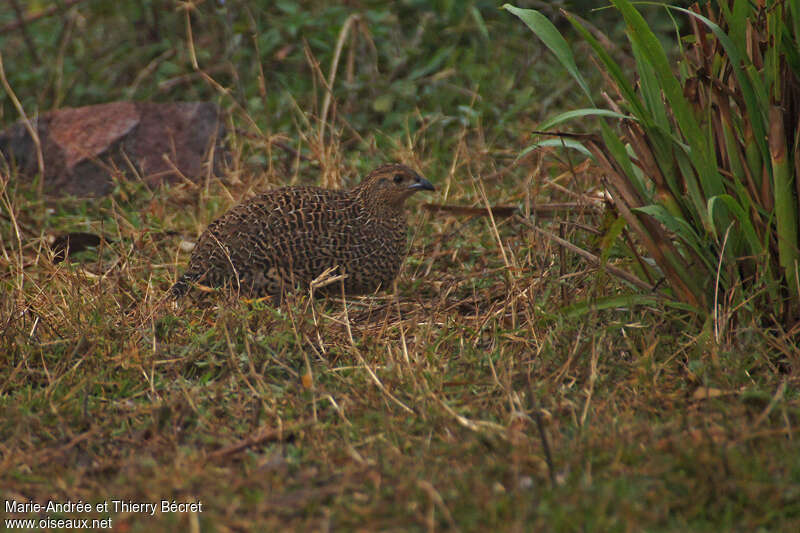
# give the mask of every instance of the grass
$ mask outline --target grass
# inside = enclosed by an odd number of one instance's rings
[[[791,340],[755,321],[725,332],[719,344],[686,313],[657,301],[595,310],[592,301],[636,292],[633,288],[531,230],[518,219],[431,214],[412,201],[413,244],[395,289],[368,298],[310,299],[303,293],[281,308],[217,295],[173,309],[161,297],[189,259],[179,243],[194,240],[206,224],[251,192],[281,183],[319,183],[324,168],[345,183],[384,158],[414,162],[442,191],[432,201],[471,206],[518,205],[525,214],[536,204],[573,202],[583,206],[532,221],[592,252],[598,247],[605,218],[596,208],[595,168],[572,155],[545,149],[514,163],[536,122],[573,104],[577,90],[514,18],[483,2],[469,3],[480,15],[439,1],[415,42],[413,20],[422,3],[401,2],[399,16],[375,1],[363,9],[382,73],[371,86],[369,64],[336,83],[326,143],[317,139],[323,92],[303,50],[302,36],[327,77],[338,32],[350,10],[286,2],[254,15],[262,40],[276,27],[280,38],[260,50],[271,61],[265,99],[260,96],[252,46],[225,32],[248,24],[245,14],[212,17],[211,5],[201,5],[194,21],[195,50],[212,76],[235,95],[218,100],[232,111],[232,121],[256,137],[232,136],[232,169],[207,184],[149,188],[140,183],[119,183],[112,195],[101,200],[40,198],[35,184],[4,174],[0,231],[0,491],[5,501],[203,501],[203,513],[91,513],[122,531],[377,530],[795,531],[800,527],[797,352]],[[173,66],[140,82],[132,96],[148,98],[219,98],[214,88],[192,73],[180,11],[162,14],[156,57],[174,47]],[[125,96],[148,60],[122,40],[103,68],[113,68],[114,89],[89,64],[59,105],[76,105]],[[80,11],[86,31],[64,44],[64,65],[81,66],[97,32],[131,36],[134,29],[90,1]],[[58,264],[50,262],[47,237],[83,230],[107,237],[104,243]],[[4,42],[6,70],[25,106],[48,109],[57,87],[41,80],[26,89],[7,51],[23,41]],[[44,20],[29,28],[44,59],[50,37]],[[277,134],[310,159],[300,161],[267,142]],[[415,69],[449,45],[453,52],[418,78]],[[375,110],[375,96],[392,95],[391,109]],[[295,47],[279,62],[273,54],[285,43]],[[3,99],[4,118],[13,119],[10,103]],[[391,55],[407,63],[392,71]],[[184,80],[159,94],[163,82]]]
[[[797,9],[780,2],[760,7],[743,2],[706,5],[702,16],[697,5],[691,11],[672,6],[673,13],[692,22],[692,30],[671,45],[681,49],[677,61],[671,59],[638,9],[626,0],[614,0],[614,7],[626,22],[628,39],[636,61],[636,76],[629,75],[607,52],[604,44],[575,18],[567,16],[578,32],[590,43],[614,100],[607,98],[604,107],[570,111],[549,120],[539,128],[545,130],[572,117],[591,115],[612,117],[624,136],[601,123],[602,136],[582,136],[584,144],[602,166],[616,208],[651,256],[675,298],[698,309],[700,314],[725,314],[718,301],[733,309],[731,317],[753,308],[760,315],[781,317],[787,329],[793,328],[797,295],[794,264],[798,253],[796,199],[792,191],[795,171],[787,156],[787,146],[797,146],[792,124],[798,116],[790,110],[796,94],[798,44],[790,38]],[[573,61],[570,47],[544,15],[508,5],[503,7],[521,18],[548,46],[591,99],[591,94]],[[753,38],[769,45],[754,47]]]

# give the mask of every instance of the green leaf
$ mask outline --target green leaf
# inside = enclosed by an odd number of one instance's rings
[[[390,93],[384,93],[373,100],[372,107],[374,111],[381,113],[385,113],[389,112],[392,108],[394,104],[394,95]]]
[[[649,201],[650,195],[634,170],[633,162],[624,145],[617,135],[611,130],[607,124],[602,123],[601,128],[603,141],[616,162],[619,164],[628,180],[638,192],[642,201]]]
[[[549,119],[539,125],[537,129],[543,131],[563,122],[576,118],[580,118],[588,116],[602,116],[614,118],[635,120],[635,118],[629,115],[626,115],[609,110],[596,108],[585,108],[565,112]]]
[[[553,24],[543,15],[535,10],[518,8],[506,3],[503,8],[520,18],[542,41],[554,54],[576,81],[591,102],[592,96],[584,79],[577,68],[571,48]]]
[[[654,295],[635,294],[633,295],[618,295],[600,298],[593,300],[580,302],[565,307],[560,310],[566,317],[573,318],[581,316],[593,311],[611,309],[618,309],[625,312],[630,312],[632,307],[644,305],[663,305],[696,314],[702,314],[701,311],[689,305],[674,301]]]
[[[527,147],[518,155],[517,160],[523,157],[534,149],[541,147],[562,147],[576,150],[588,157],[592,157],[592,154],[578,141],[571,139],[560,138],[558,139],[549,139],[535,143]]]
[[[489,41],[490,38],[488,30],[484,20],[479,10],[475,5],[470,8],[470,12],[477,26],[479,32],[481,36],[484,41]]]
[[[635,41],[632,45],[632,49],[636,62],[639,79],[640,91],[643,97],[647,109],[653,118],[654,123],[659,127],[667,131],[671,131],[671,125],[667,117],[666,108],[663,101],[662,92],[652,66],[643,56],[640,48]]]
[[[748,214],[736,200],[730,194],[724,194],[709,198],[708,203],[708,216],[710,220],[715,221],[714,214],[717,208],[717,203],[722,202],[733,215],[740,225],[742,229],[744,236],[751,250],[752,255],[757,256],[761,255],[764,250],[763,245],[759,239]],[[720,238],[719,232],[716,231],[716,224],[714,224],[715,234]]]
[[[618,87],[631,111],[643,125],[648,125],[652,123],[652,119],[646,111],[641,101],[628,80],[629,76],[624,73],[620,67],[595,37],[579,22],[568,14],[567,17],[573,26],[591,46],[606,68],[608,73]]]
[[[451,54],[455,50],[455,46],[448,46],[438,51],[427,64],[411,72],[408,77],[409,80],[415,80],[431,73],[438,69]]]
[[[618,216],[604,233],[600,241],[600,251],[601,249],[600,261],[601,265],[606,265],[614,244],[628,223],[622,216]]]
[[[713,258],[709,254],[709,250],[707,246],[693,228],[685,219],[672,215],[664,206],[657,204],[639,207],[632,210],[650,215],[670,231],[679,237],[684,244],[692,248],[705,265],[710,271],[714,270]]]

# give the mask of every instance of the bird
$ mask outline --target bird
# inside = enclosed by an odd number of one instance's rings
[[[357,185],[349,189],[338,190],[309,186],[291,186],[273,189],[240,203],[209,224],[198,240],[184,273],[168,291],[173,300],[181,299],[196,283],[214,287],[226,287],[249,297],[279,297],[300,287],[306,287],[325,272],[342,275],[345,295],[369,294],[391,286],[405,256],[407,244],[407,223],[404,205],[406,200],[418,191],[436,191],[432,183],[407,166],[393,163],[376,167]],[[329,293],[340,292],[342,287],[337,282],[320,291]]]

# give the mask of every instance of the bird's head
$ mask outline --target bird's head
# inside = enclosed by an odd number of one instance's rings
[[[357,188],[359,195],[371,204],[398,210],[402,209],[405,200],[416,192],[422,190],[435,191],[434,185],[407,166],[399,164],[387,164],[372,170]]]

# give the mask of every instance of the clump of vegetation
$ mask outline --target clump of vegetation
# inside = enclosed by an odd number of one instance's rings
[[[741,310],[770,315],[784,327],[793,331],[800,315],[798,216],[798,144],[800,140],[800,44],[796,31],[800,23],[800,10],[795,2],[711,2],[704,9],[664,6],[673,15],[687,18],[692,31],[679,42],[677,70],[664,47],[640,13],[626,0],[612,2],[624,19],[637,75],[635,84],[605,45],[574,16],[564,14],[592,47],[609,89],[607,106],[568,112],[543,123],[539,129],[547,129],[576,116],[597,115],[621,122],[622,139],[602,120],[601,134],[582,141],[600,166],[619,214],[638,237],[653,263],[638,260],[631,263],[643,280],[664,280],[671,296],[714,318],[716,327],[725,327],[732,315]],[[552,49],[590,99],[593,95],[576,67],[569,47],[546,18],[534,11],[505,6],[523,20]]]

